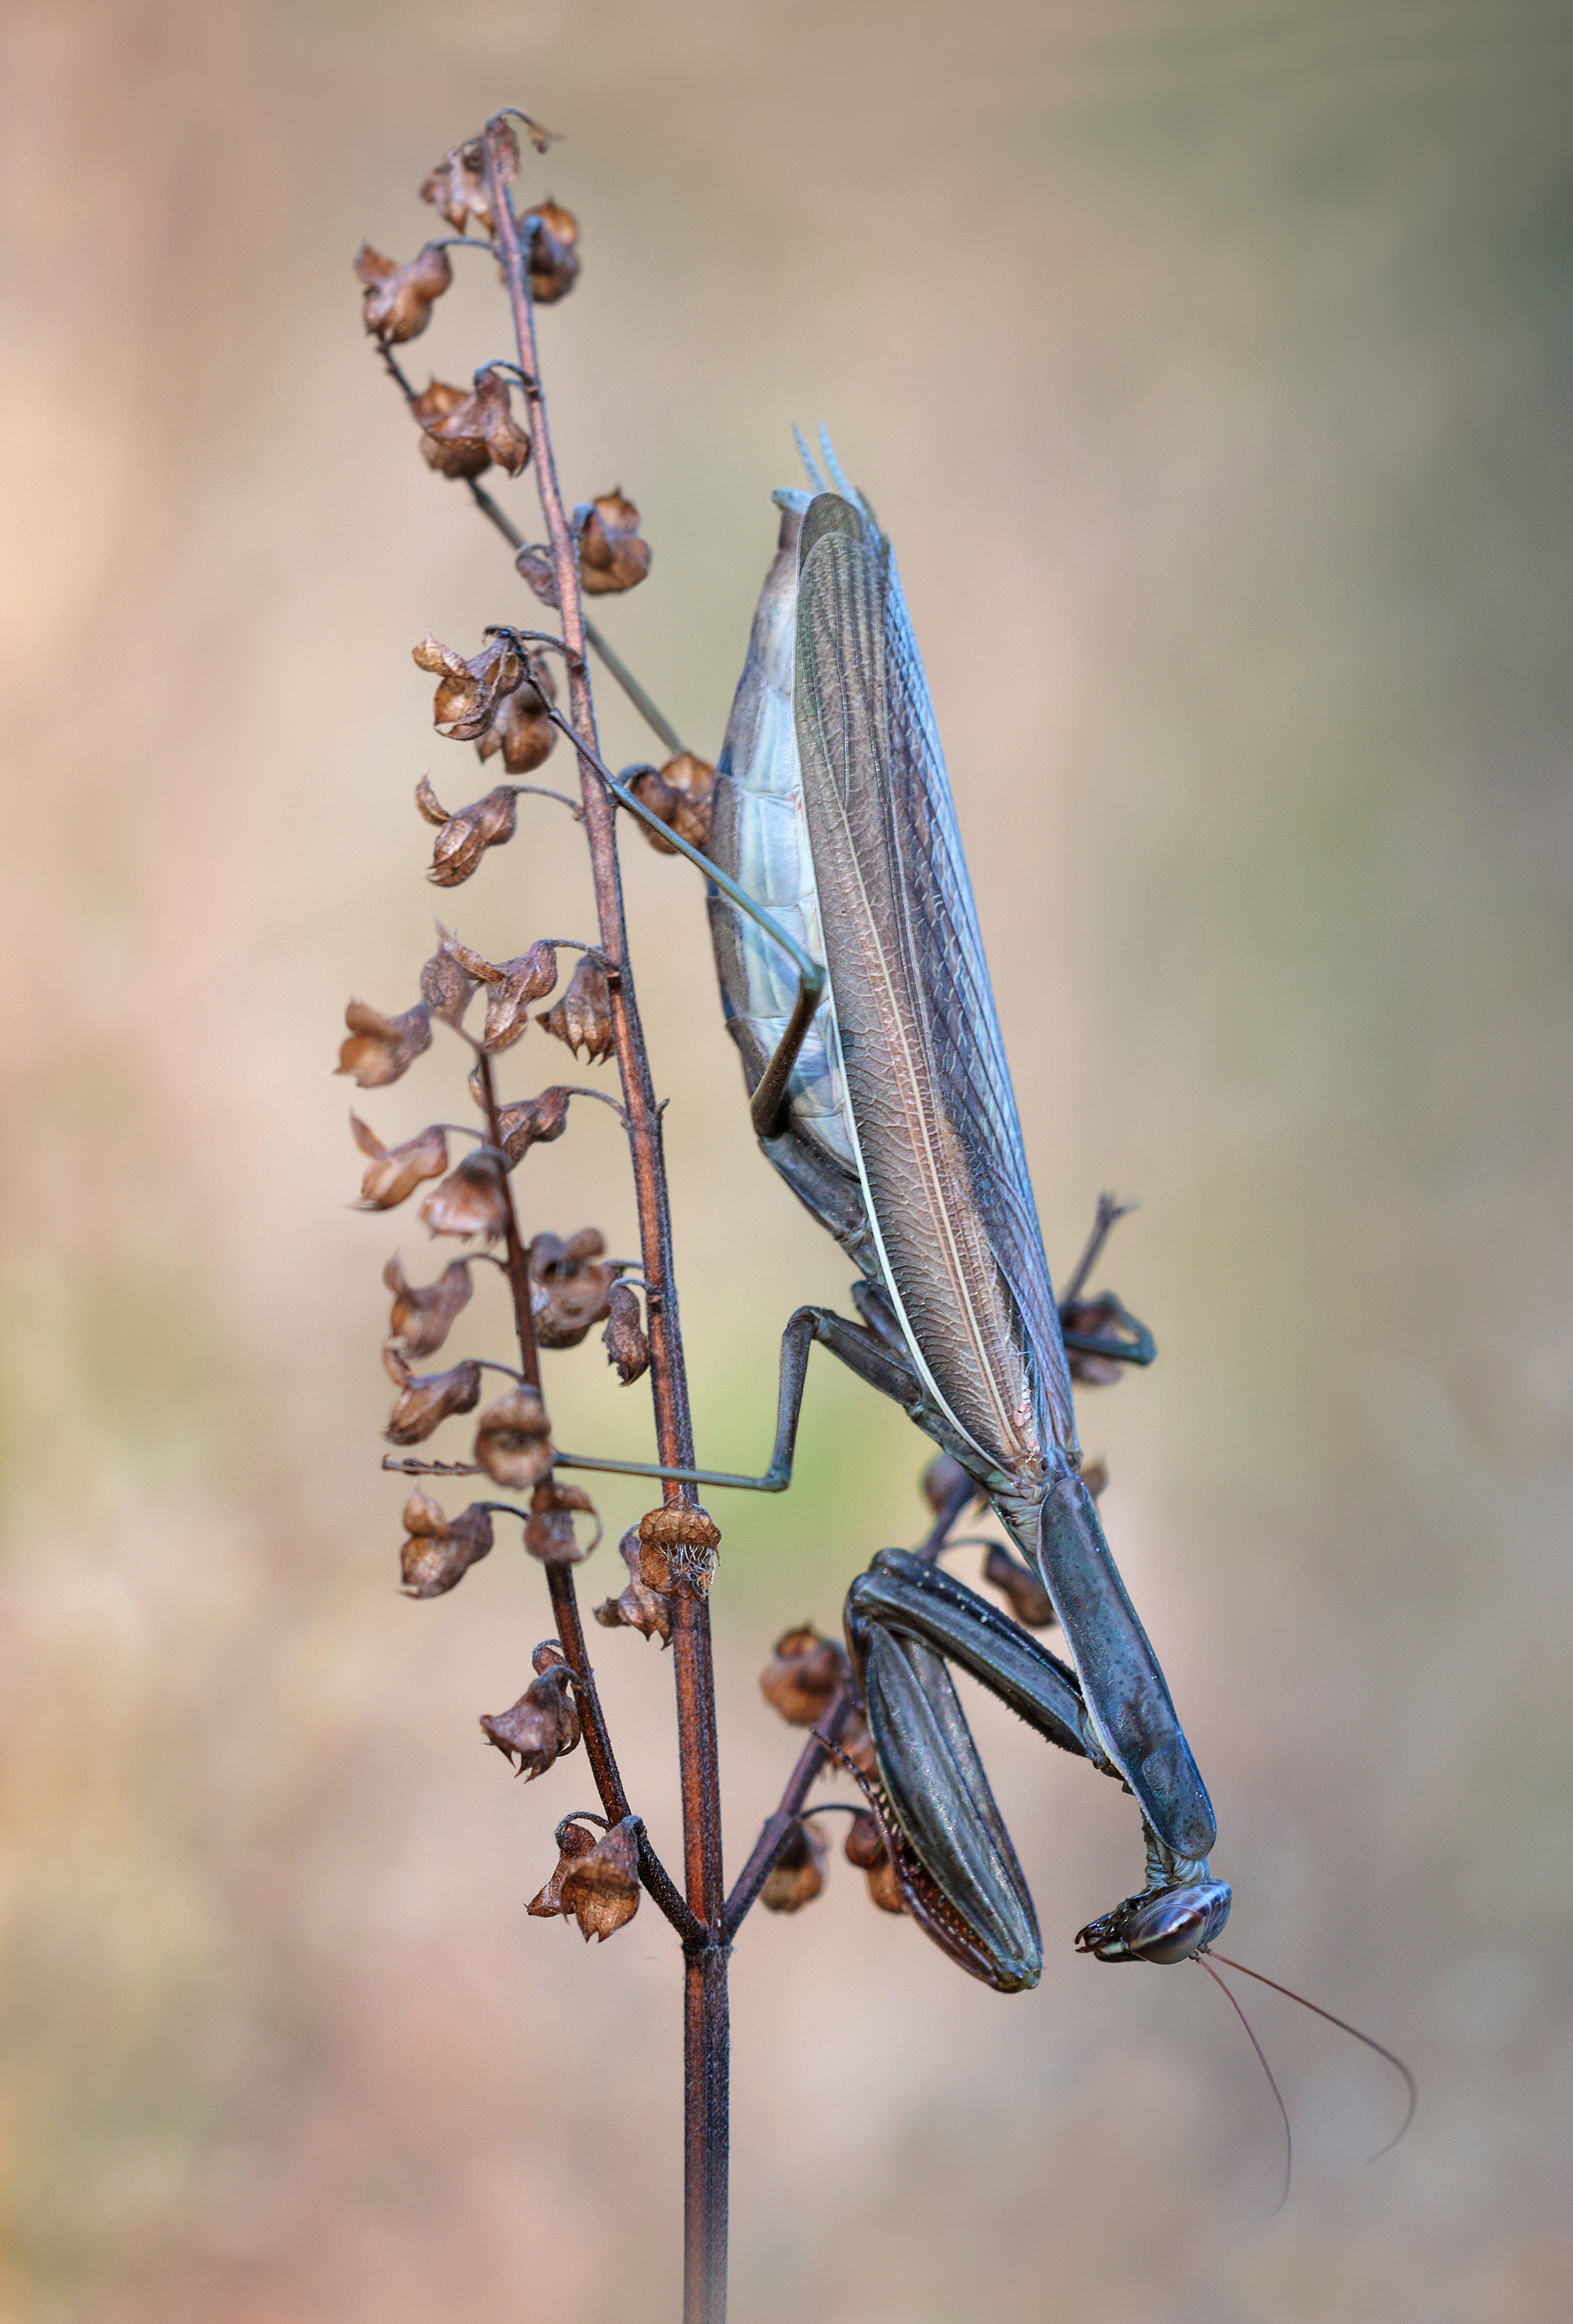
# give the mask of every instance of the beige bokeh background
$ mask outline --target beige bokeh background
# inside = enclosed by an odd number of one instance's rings
[[[526,1789],[477,1744],[547,1625],[539,1574],[504,1545],[450,1600],[412,1606],[396,1592],[397,1485],[379,1476],[378,1268],[414,1223],[354,1215],[355,1160],[328,1071],[344,997],[403,1006],[430,937],[414,778],[456,800],[479,786],[430,725],[409,646],[427,630],[465,645],[525,601],[460,492],[423,467],[361,335],[348,263],[361,237],[411,251],[426,167],[508,99],[571,133],[539,180],[582,216],[578,291],[544,318],[563,472],[570,493],[634,494],[657,553],[606,625],[697,747],[717,744],[774,519],[791,421],[830,423],[896,541],[947,738],[1052,1256],[1063,1267],[1102,1184],[1141,1195],[1108,1277],[1154,1323],[1152,1375],[1084,1403],[1110,1531],[1152,1630],[1219,1811],[1235,1950],[1369,2026],[1413,2061],[1423,2106],[1409,2142],[1367,2171],[1395,2091],[1355,2046],[1266,1995],[1256,2010],[1300,2141],[1294,2194],[1278,2218],[1275,2116],[1238,2026],[1196,1972],[1115,1971],[1075,1958],[1072,1931],[1138,1869],[1133,1819],[1112,1790],[1048,1754],[985,1704],[976,1718],[1039,1902],[1048,1949],[1041,1989],[998,1998],[966,1980],[843,1868],[797,1921],[755,1915],[735,1954],[735,2310],[761,2324],[1553,2324],[1573,2313],[1568,2013],[1573,22],[1564,8],[1378,0],[1377,5],[10,0],[2,73],[6,309],[5,2324],[426,2324],[674,2312],[679,2025],[671,1943],[648,1907],[611,1947],[527,1920],[568,1808],[588,1803],[582,1761]],[[643,1001],[668,1114],[701,1450],[745,1464],[766,1444],[778,1325],[804,1297],[845,1299],[846,1268],[751,1148],[688,870],[631,842],[627,873]],[[768,1643],[791,1619],[835,1625],[846,1578],[883,1542],[913,1538],[920,1447],[899,1416],[829,1368],[812,1383],[800,1483],[784,1502],[717,1498],[726,1831],[736,1866],[796,1748],[755,1691]],[[544,802],[449,900],[467,938],[488,948],[587,931],[583,869],[561,813]],[[660,1844],[675,1853],[670,1665],[631,1635],[600,1660],[619,1744]],[[525,1174],[535,1222],[628,1242],[615,1122],[601,1108]],[[591,1341],[552,1386],[565,1441],[633,1450],[648,1441]],[[506,348],[496,292],[470,270],[411,359],[449,377]],[[365,1110],[388,1133],[453,1111],[460,1075],[440,1054]],[[559,1076],[532,1036],[510,1061],[511,1087]],[[502,1348],[502,1314],[477,1300],[469,1344]],[[604,692],[609,747],[646,745]]]

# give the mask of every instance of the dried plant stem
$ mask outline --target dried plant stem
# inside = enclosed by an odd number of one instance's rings
[[[724,1890],[712,1655],[708,1606],[704,1600],[680,1594],[672,1602],[687,1899],[704,1935],[685,1947],[685,2324],[722,2324],[726,2310],[729,2049]],[[692,1432],[671,1259],[671,1227],[661,1125],[629,966],[612,799],[581,762],[582,799],[637,1202],[659,1460],[664,1467],[693,1467]],[[577,735],[598,752],[575,540],[561,500],[539,368],[528,270],[499,150],[500,117],[485,137],[486,187],[510,300],[533,444],[535,471],[567,648],[570,715]],[[663,1490],[669,1504],[693,1499],[688,1489],[669,1481]]]
[[[727,1902],[726,1921],[729,1941],[759,1895],[829,1754],[828,1747],[838,1743],[856,1703],[849,1683],[839,1689],[819,1720],[789,1780],[777,1808],[767,1820]]]

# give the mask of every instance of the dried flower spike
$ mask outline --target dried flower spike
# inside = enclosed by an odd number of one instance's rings
[[[536,1020],[578,1056],[581,1052],[593,1062],[610,1056],[614,1047],[610,991],[605,967],[597,955],[585,952],[563,996],[551,1010],[540,1013]]]
[[[447,739],[475,742],[487,733],[504,699],[526,681],[523,659],[506,636],[489,636],[476,657],[467,659],[430,635],[411,651],[417,667],[440,678],[433,703],[433,724]]]
[[[482,1413],[475,1439],[474,1459],[496,1483],[519,1491],[537,1486],[550,1472],[552,1458],[549,1421],[542,1398],[535,1389],[520,1385]]]
[[[658,1637],[665,1645],[671,1642],[671,1616],[669,1600],[643,1581],[641,1568],[641,1545],[637,1527],[628,1528],[617,1545],[631,1579],[618,1598],[606,1600],[593,1609],[596,1622],[606,1628],[626,1627],[641,1632],[645,1637]]]
[[[983,1579],[1002,1591],[1016,1621],[1029,1628],[1041,1628],[1053,1625],[1057,1618],[1050,1598],[1039,1577],[1000,1544],[988,1548],[983,1568]]]
[[[619,594],[632,588],[646,576],[652,561],[652,549],[638,534],[639,511],[618,489],[592,502],[579,533],[579,566],[581,583],[587,595]]]
[[[592,1936],[602,1941],[627,1923],[636,1914],[640,1899],[637,1819],[630,1816],[610,1829],[592,1849],[571,1863],[559,1887],[563,1912],[572,1911],[587,1943]]]
[[[487,239],[495,235],[497,225],[487,190],[485,138],[475,138],[449,151],[430,174],[420,189],[421,199],[435,206],[457,232],[467,233],[472,217]],[[507,120],[500,117],[490,131],[503,183],[511,184],[518,175],[520,153],[516,134]]]
[[[525,1530],[526,1551],[548,1565],[569,1565],[583,1562],[598,1545],[605,1530],[591,1498],[581,1488],[563,1484],[551,1476],[534,1488]],[[579,1545],[575,1536],[573,1520],[577,1514],[586,1514],[596,1519],[596,1531],[588,1544]]]
[[[571,1691],[572,1674],[564,1662],[557,1662],[540,1672],[509,1711],[495,1716],[481,1716],[479,1723],[486,1740],[511,1759],[517,1758],[517,1770],[532,1781],[550,1768],[558,1757],[572,1751],[580,1743],[580,1719]]]
[[[716,777],[716,767],[685,752],[668,761],[659,770],[650,766],[635,772],[625,771],[623,779],[636,798],[680,837],[702,853],[708,853]],[[639,825],[647,843],[658,852],[671,854],[678,852],[671,843],[647,825]]]
[[[548,714],[548,705],[556,699],[556,683],[544,661],[535,664],[535,673],[504,697],[489,729],[477,742],[477,752],[483,761],[501,751],[505,771],[515,776],[529,774],[543,763],[556,744],[558,731]]]
[[[396,1082],[430,1045],[432,1039],[429,1006],[423,1001],[400,1016],[389,1019],[362,1001],[351,1001],[344,1012],[348,1037],[341,1043],[336,1074],[351,1075],[360,1088],[384,1087]]]
[[[435,300],[451,285],[452,271],[447,252],[429,242],[411,262],[402,265],[364,244],[354,263],[354,271],[365,286],[362,319],[366,331],[392,345],[403,344],[426,330]]]
[[[356,1143],[371,1162],[364,1175],[358,1208],[377,1211],[398,1206],[424,1181],[446,1172],[449,1160],[446,1133],[440,1125],[430,1125],[414,1138],[389,1149],[363,1121],[351,1112],[350,1126]]]
[[[607,1321],[603,1338],[609,1362],[615,1367],[623,1386],[633,1384],[647,1371],[650,1359],[649,1341],[642,1326],[640,1300],[632,1286],[620,1282],[612,1285],[607,1299]]]
[[[551,1877],[526,1908],[531,1916],[548,1917],[564,1914],[570,1909],[562,1902],[562,1884],[574,1865],[590,1853],[597,1844],[596,1835],[573,1818],[566,1818],[558,1825],[554,1838],[559,1850],[559,1861]]]
[[[387,1441],[403,1447],[424,1442],[448,1416],[472,1411],[478,1401],[481,1384],[480,1366],[468,1360],[442,1373],[416,1376],[395,1347],[384,1346],[384,1365],[400,1391],[384,1433]]]
[[[763,1695],[789,1724],[812,1727],[843,1683],[848,1669],[845,1652],[837,1643],[820,1635],[812,1624],[805,1623],[787,1631],[778,1639],[759,1682]]]
[[[575,215],[550,198],[536,207],[533,214],[538,221],[531,239],[528,258],[532,294],[537,304],[554,304],[571,290],[578,276],[581,262],[578,247],[579,227]]]
[[[706,1510],[697,1504],[670,1503],[647,1513],[639,1523],[641,1579],[647,1586],[664,1594],[702,1598],[708,1596],[717,1563],[721,1535]]]
[[[473,1563],[488,1554],[493,1544],[492,1515],[481,1505],[472,1505],[450,1522],[436,1501],[418,1488],[412,1491],[403,1512],[406,1537],[401,1552],[402,1583],[406,1595],[428,1599],[451,1591]]]
[[[501,1167],[491,1149],[472,1150],[424,1199],[419,1215],[430,1234],[465,1238],[480,1237],[491,1243],[506,1233],[508,1209]]]
[[[412,1286],[406,1278],[397,1253],[387,1259],[382,1278],[393,1299],[388,1328],[388,1340],[398,1346],[406,1357],[417,1360],[431,1356],[442,1347],[454,1322],[474,1295],[468,1259],[454,1259],[432,1284]]]
[[[566,1129],[570,1094],[567,1090],[556,1085],[541,1093],[537,1098],[508,1104],[499,1110],[498,1124],[510,1168],[517,1163],[532,1144],[555,1141]]]
[[[768,1911],[789,1914],[798,1911],[819,1896],[825,1886],[826,1845],[812,1824],[800,1819],[795,1821],[760,1892],[759,1901]]]

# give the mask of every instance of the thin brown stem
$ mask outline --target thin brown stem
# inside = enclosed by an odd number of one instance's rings
[[[832,1699],[800,1757],[775,1811],[768,1818],[726,1904],[726,1933],[730,1942],[763,1886],[829,1755],[828,1747],[838,1742],[855,1706],[856,1699],[849,1677]]]
[[[678,1596],[672,1605],[687,1899],[708,1940],[687,1952],[685,2006],[685,2324],[722,2324],[726,2309],[728,2110],[728,2036],[723,1877],[712,1661],[708,1606],[703,1599]],[[672,1240],[661,1123],[630,972],[612,799],[581,761],[581,790],[635,1189],[647,1299],[652,1403],[662,1466],[693,1467],[692,1431],[672,1264]],[[489,124],[485,139],[486,184],[512,311],[534,449],[534,467],[566,644],[571,718],[578,734],[598,753],[576,543],[560,493],[540,369],[527,265],[502,165],[497,126]],[[668,1504],[692,1500],[689,1489],[670,1481],[663,1489]]]

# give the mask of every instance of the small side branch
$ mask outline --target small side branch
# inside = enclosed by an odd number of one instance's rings
[[[768,1818],[726,1903],[725,1924],[726,1941],[731,1943],[742,1922],[758,1896],[835,1744],[838,1743],[854,1709],[855,1702],[849,1681],[835,1695],[803,1750],[773,1813]]]

